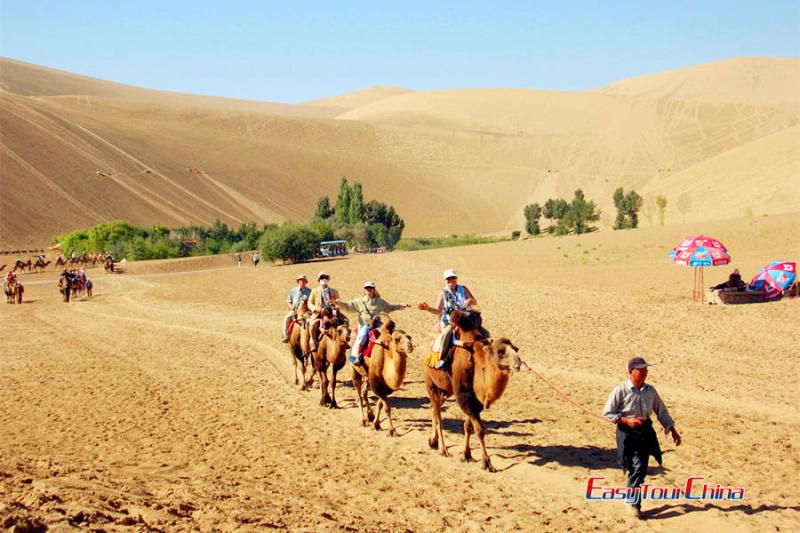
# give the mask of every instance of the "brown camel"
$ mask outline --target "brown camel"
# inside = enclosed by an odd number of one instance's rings
[[[24,293],[24,286],[20,282],[16,281],[11,283],[4,283],[4,291],[7,298],[7,304],[22,304],[23,295]]]
[[[344,367],[348,350],[350,346],[350,329],[345,325],[331,326],[324,330],[318,344],[316,352],[312,353],[314,369],[319,375],[321,396],[320,401],[321,406],[328,406],[333,409],[338,407],[335,397],[336,377],[339,370]],[[328,378],[328,367],[332,367],[332,379]],[[330,382],[330,393],[327,391]]]
[[[289,337],[288,345],[292,358],[295,373],[294,384],[298,385],[299,381],[298,376],[298,362],[300,365],[300,376],[302,379],[302,384],[301,389],[304,390],[308,388],[310,381],[306,379],[306,371],[310,357],[310,337],[308,331],[307,324],[310,313],[308,309],[306,300],[303,300],[297,310],[295,315],[294,322]],[[311,375],[313,378],[313,369]]]
[[[59,268],[67,265],[67,261],[64,257],[58,256],[55,263],[55,267],[56,271]]]
[[[0,266],[0,272],[1,272],[5,269],[7,265],[6,264],[2,264],[4,265]]]
[[[465,416],[464,426],[465,442],[462,460],[471,462],[470,438],[473,433],[477,434],[482,450],[483,468],[491,472],[495,472],[485,447],[484,437],[486,428],[480,416],[481,412],[499,399],[505,390],[511,371],[518,371],[522,364],[517,348],[508,338],[501,338],[493,342],[482,337],[479,328],[475,327],[467,314],[459,311],[453,311],[450,318],[459,339],[453,349],[451,373],[424,366],[425,384],[431,403],[433,432],[428,445],[433,449],[439,449],[444,456],[449,455],[444,442],[441,413],[442,404],[447,397],[453,395]]]
[[[19,259],[15,261],[14,269],[13,267],[12,271],[15,272],[18,270],[22,271],[26,269],[30,271],[31,264],[30,259],[26,262]]]
[[[45,270],[47,266],[52,262],[50,261],[44,261],[43,259],[39,258],[33,265],[34,270],[38,272],[39,270],[40,269]]]
[[[397,435],[391,416],[391,408],[387,397],[401,387],[405,376],[408,354],[412,353],[414,349],[412,338],[402,330],[398,329],[393,321],[389,319],[380,327],[380,334],[372,350],[370,357],[365,358],[366,373],[363,367],[353,365],[353,384],[358,396],[362,417],[362,424],[367,425],[371,420],[374,430],[381,430],[380,420],[381,410],[385,407],[389,428],[389,437]],[[365,387],[362,395],[362,381],[365,373],[371,390],[377,397],[375,418],[370,416],[371,412]]]

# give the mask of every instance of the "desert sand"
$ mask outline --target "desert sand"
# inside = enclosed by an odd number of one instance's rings
[[[210,224],[215,218],[237,227],[242,222],[308,221],[320,195],[335,196],[341,176],[362,182],[366,198],[393,204],[406,222],[406,236],[508,232],[523,227],[523,206],[553,197],[570,198],[578,187],[603,210],[600,226],[607,229],[614,220],[613,191],[620,186],[645,193],[642,225],[658,224],[654,198],[661,193],[667,198],[666,224],[800,212],[800,135],[800,59],[758,57],[733,59],[623,80],[603,89],[569,92],[497,88],[421,91],[382,87],[296,104],[256,102],[162,92],[103,81],[0,58],[0,231],[0,247],[46,245],[56,234],[118,218],[140,226]]]
[[[90,270],[96,289],[92,301],[59,302],[54,273],[22,275],[29,303],[0,307],[0,327],[4,333],[0,363],[0,514],[8,526],[35,519],[59,531],[68,527],[151,530],[434,531],[630,530],[634,524],[621,503],[587,502],[583,497],[589,475],[606,476],[608,485],[625,483],[615,459],[613,427],[563,400],[537,376],[544,376],[584,409],[599,414],[612,387],[625,378],[626,359],[639,353],[656,365],[648,378],[665,400],[685,442],[677,448],[661,433],[665,469],[652,469],[649,481],[663,486],[682,485],[688,476],[703,476],[710,482],[747,488],[744,502],[645,502],[645,520],[635,529],[658,531],[786,531],[800,528],[800,501],[795,490],[799,459],[797,300],[742,306],[701,305],[690,302],[692,272],[670,263],[665,254],[683,236],[701,231],[722,239],[734,257],[733,265],[706,270],[708,286],[738,266],[747,278],[769,260],[800,257],[800,227],[794,214],[533,240],[432,251],[362,256],[298,265],[235,268],[230,257],[130,263],[120,276]],[[420,366],[431,327],[431,315],[411,309],[393,314],[396,322],[413,336],[416,345],[404,387],[391,398],[399,438],[362,427],[352,390],[345,382],[337,390],[339,411],[318,407],[318,391],[302,392],[291,383],[292,368],[287,348],[278,341],[285,295],[297,274],[327,270],[344,297],[356,297],[365,279],[372,279],[391,302],[433,300],[446,267],[454,267],[476,295],[492,334],[510,336],[533,371],[513,374],[504,397],[483,414],[489,428],[487,445],[498,474],[440,455],[427,447],[430,417]],[[462,447],[461,411],[450,400],[445,411],[445,438],[452,454]]]

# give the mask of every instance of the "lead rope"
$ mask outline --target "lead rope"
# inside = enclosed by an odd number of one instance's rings
[[[522,361],[523,365],[546,384],[563,399],[574,406],[580,411],[589,416],[603,421],[604,422],[608,422],[608,420],[601,416],[595,413],[590,411],[571,399],[555,385],[541,374],[529,366],[526,362]]]

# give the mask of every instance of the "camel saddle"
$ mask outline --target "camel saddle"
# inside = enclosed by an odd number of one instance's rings
[[[367,337],[368,341],[366,348],[362,352],[362,356],[366,358],[370,356],[378,337],[379,337],[380,333],[379,329],[371,329]]]

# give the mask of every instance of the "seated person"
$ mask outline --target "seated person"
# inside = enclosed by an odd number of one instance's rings
[[[745,290],[746,286],[740,274],[738,269],[735,269],[730,275],[728,280],[715,286],[709,287],[713,290],[717,290],[740,291]]]

